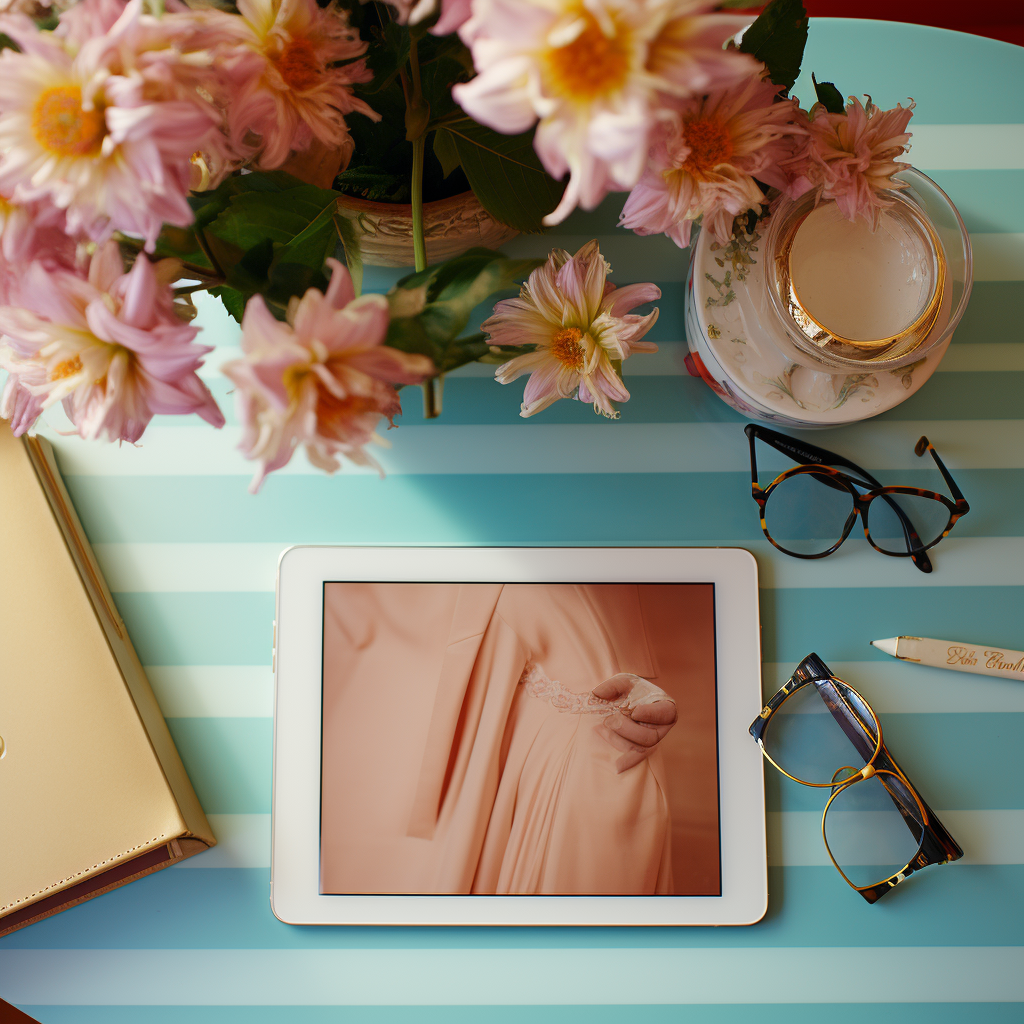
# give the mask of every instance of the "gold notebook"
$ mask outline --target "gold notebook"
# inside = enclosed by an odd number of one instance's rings
[[[0,831],[0,936],[213,846],[214,838],[58,472],[49,443],[37,438],[14,439],[8,424],[0,420]]]

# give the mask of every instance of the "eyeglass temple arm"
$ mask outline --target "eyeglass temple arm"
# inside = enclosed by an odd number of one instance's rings
[[[922,436],[915,445],[915,454],[920,458],[926,450],[930,453],[935,462],[955,501],[966,505],[969,511],[969,505],[949,472],[926,436]]]
[[[750,444],[753,485],[755,493],[760,490],[757,480],[755,449],[754,440],[758,438],[784,454],[798,461],[813,464],[842,466],[858,473],[869,483],[877,487],[884,486],[875,477],[858,465],[840,455],[758,425],[748,423],[745,428]],[[933,567],[916,530],[904,511],[892,498],[881,495],[901,522],[908,551],[917,569],[929,574]],[[949,479],[951,490],[956,485]]]
[[[744,429],[750,441],[753,466],[754,439],[756,437],[799,462],[832,466],[842,466],[855,471],[877,488],[884,485],[860,466],[840,455],[758,425],[748,424]],[[756,483],[756,471],[754,477]]]

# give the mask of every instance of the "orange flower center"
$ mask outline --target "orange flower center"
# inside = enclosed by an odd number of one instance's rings
[[[102,111],[98,109],[84,110],[82,104],[81,89],[77,86],[59,86],[46,89],[36,102],[32,114],[32,131],[39,144],[54,155],[65,157],[79,157],[96,156],[99,152],[107,129]]]
[[[79,356],[76,355],[71,358],[63,361],[56,365],[50,372],[48,376],[50,381],[57,381],[80,373],[83,369],[83,365]]]
[[[318,432],[323,436],[343,440],[351,429],[353,419],[369,413],[381,414],[379,407],[373,398],[359,395],[349,395],[344,398],[340,398],[318,383],[316,413]]]
[[[585,23],[584,29],[567,45],[548,51],[547,58],[551,82],[555,91],[575,100],[587,102],[620,90],[628,77],[630,63],[628,40],[616,25],[615,35],[607,36],[591,12],[580,9],[579,16]]]
[[[558,330],[553,336],[550,347],[551,354],[566,368],[578,372],[583,371],[585,358],[585,350],[581,342],[584,333],[578,328],[571,327]]]
[[[292,90],[303,91],[311,88],[319,83],[324,66],[317,57],[311,42],[304,38],[295,38],[288,43],[274,61],[284,81]]]
[[[699,116],[685,121],[683,127],[683,136],[686,144],[691,150],[682,168],[697,178],[706,178],[715,166],[725,162],[732,156],[734,148],[731,136],[726,125],[718,118],[706,116]]]

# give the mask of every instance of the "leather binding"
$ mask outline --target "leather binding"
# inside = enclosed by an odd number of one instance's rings
[[[43,438],[14,438],[8,424],[0,421],[0,856],[0,936],[212,847],[215,840],[60,476],[50,445]]]

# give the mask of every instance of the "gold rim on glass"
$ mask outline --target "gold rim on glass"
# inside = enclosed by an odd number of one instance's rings
[[[871,354],[896,349],[901,353],[912,350],[925,340],[936,323],[945,293],[947,268],[944,248],[932,225],[909,204],[904,202],[905,210],[910,216],[916,228],[926,236],[935,258],[935,282],[931,297],[925,308],[911,324],[896,334],[883,338],[858,340],[847,338],[833,331],[810,313],[803,303],[793,283],[792,250],[797,233],[810,211],[799,217],[788,230],[774,258],[779,286],[788,313],[805,337],[820,349],[832,344],[844,345]]]

